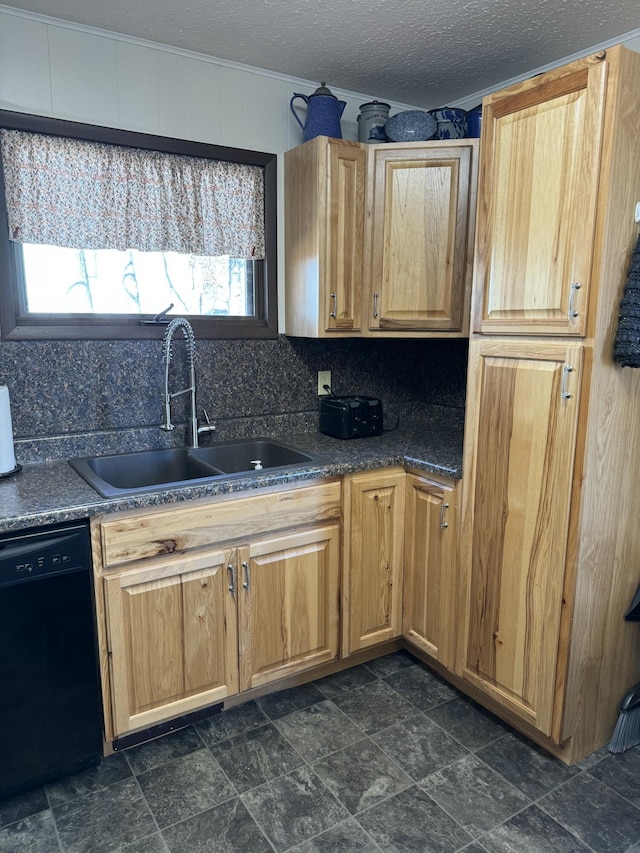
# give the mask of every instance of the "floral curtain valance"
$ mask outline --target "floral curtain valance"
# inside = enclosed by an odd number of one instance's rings
[[[264,216],[264,170],[260,167],[20,131],[0,130],[10,240],[86,249],[132,249],[262,259],[265,253]]]

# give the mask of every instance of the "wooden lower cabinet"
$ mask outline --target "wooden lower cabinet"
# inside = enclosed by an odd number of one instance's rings
[[[106,741],[212,705],[244,691],[334,660],[339,654],[340,509],[341,483],[330,480],[311,486],[146,511],[127,512],[95,519],[92,525],[98,638],[104,700]]]
[[[112,709],[115,735],[122,735],[224,700],[235,694],[337,659],[339,647],[339,525],[279,536],[225,550],[210,550],[196,557],[180,557],[168,562],[163,560],[113,573],[104,578],[105,606],[108,627]]]
[[[404,572],[403,587],[403,636],[431,658],[452,670],[455,660],[456,635],[458,628],[456,608],[458,546],[457,502],[456,484],[452,481],[442,478],[407,475]]]
[[[466,425],[464,501],[465,513],[461,588],[463,604],[459,620],[462,633],[457,659],[457,672],[464,679],[544,735],[552,736],[555,717],[562,712],[562,698],[557,682],[563,613],[565,605],[564,590],[583,353],[582,344],[514,340],[472,341],[469,360],[468,409],[474,420]]]
[[[349,475],[344,478],[343,491],[344,538],[343,555],[343,590],[342,657],[402,635],[402,576],[406,474],[404,469],[390,469]]]
[[[220,701],[238,691],[238,658],[235,596],[228,583],[229,552],[210,550],[199,556],[166,561],[151,561],[141,568],[119,571],[104,578],[105,607],[107,619],[112,708],[115,734],[119,735],[172,718]]]
[[[335,525],[262,541],[238,548],[238,593],[240,636],[240,691],[248,690],[330,661],[338,657],[339,645],[339,526]]]

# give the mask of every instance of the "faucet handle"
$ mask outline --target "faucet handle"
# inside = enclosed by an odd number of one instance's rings
[[[216,429],[215,425],[211,424],[207,411],[203,408],[202,412],[205,423],[204,425],[198,426],[197,430],[198,436],[206,434],[212,434]]]
[[[163,430],[168,431],[172,431],[175,427],[171,420],[171,399],[169,394],[164,395],[162,410],[162,421],[159,427]]]

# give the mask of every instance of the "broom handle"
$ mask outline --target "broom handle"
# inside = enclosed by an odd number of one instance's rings
[[[627,712],[640,705],[640,684],[637,684],[627,693],[622,701],[620,708],[620,712]]]

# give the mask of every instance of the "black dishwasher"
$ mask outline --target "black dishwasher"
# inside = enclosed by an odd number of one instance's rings
[[[96,647],[89,530],[86,522],[39,528],[0,537],[0,797],[5,797],[97,764],[102,754],[102,717]]]

